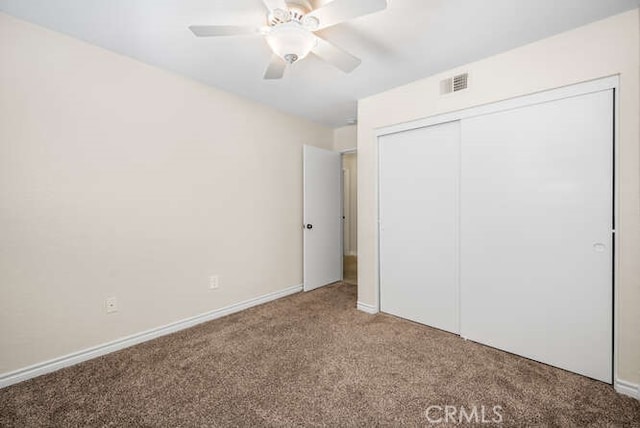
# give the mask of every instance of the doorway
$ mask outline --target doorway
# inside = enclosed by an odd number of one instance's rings
[[[357,284],[357,151],[342,152],[342,197],[343,217],[343,282],[351,284]]]

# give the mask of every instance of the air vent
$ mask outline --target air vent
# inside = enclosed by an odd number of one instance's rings
[[[442,80],[440,86],[440,92],[442,95],[460,91],[468,88],[468,73],[464,73],[453,77]]]
[[[453,92],[456,92],[467,88],[468,86],[468,73],[463,73],[465,74],[458,75],[453,77]]]

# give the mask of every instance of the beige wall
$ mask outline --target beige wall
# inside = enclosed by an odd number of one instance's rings
[[[333,150],[338,151],[355,150],[357,147],[357,125],[350,125],[344,127],[336,128],[334,131],[334,143]]]
[[[332,148],[333,131],[59,34],[0,14],[0,375],[16,369],[302,283],[302,164],[302,143]],[[106,315],[103,302],[109,295],[118,297],[120,312]],[[220,274],[220,290],[208,290],[208,275]]]
[[[345,246],[344,251],[346,255],[357,255],[357,153],[348,153],[343,156],[343,168],[348,176],[348,183],[345,183],[345,199],[344,203],[348,205],[348,209],[349,217],[344,230],[344,238]]]
[[[617,291],[619,295],[619,319],[618,378],[631,382],[640,383],[640,109],[640,27],[639,11],[635,10],[492,57],[364,99],[359,104],[358,131],[359,201],[359,261],[358,298],[362,303],[373,305],[377,303],[376,285],[378,280],[377,229],[377,154],[374,129],[381,127],[497,101],[616,74],[620,74],[618,163],[617,174],[619,212],[617,248]],[[439,81],[458,72],[469,72],[471,88],[463,92],[445,97],[439,96]]]

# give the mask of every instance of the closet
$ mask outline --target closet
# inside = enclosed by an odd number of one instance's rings
[[[380,307],[382,311],[457,334],[465,338],[609,383],[612,383],[613,309],[613,193],[614,89],[608,89],[550,99],[539,98],[461,117],[457,120],[379,135]]]

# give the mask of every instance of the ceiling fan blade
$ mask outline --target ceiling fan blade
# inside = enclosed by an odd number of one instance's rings
[[[283,77],[286,67],[286,62],[281,58],[277,55],[273,54],[269,64],[265,72],[264,77],[265,80],[271,80],[280,79]]]
[[[386,9],[387,5],[387,0],[334,0],[329,3],[309,13],[308,16],[312,16],[319,20],[319,25],[318,30],[332,26],[340,23],[349,20]]]
[[[348,74],[360,65],[361,60],[340,48],[325,40],[317,36],[317,46],[311,51],[317,56]]]
[[[288,10],[287,4],[286,4],[285,0],[263,0],[265,6],[269,9],[267,10],[272,11],[276,9]]]
[[[193,25],[188,27],[196,36],[201,37],[233,36],[243,35],[260,34],[260,28],[247,26],[230,26],[222,25],[224,26],[212,25]]]

